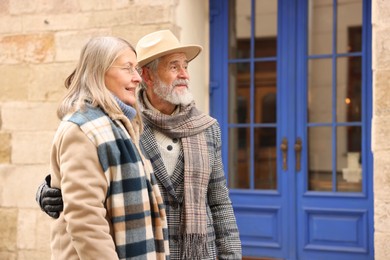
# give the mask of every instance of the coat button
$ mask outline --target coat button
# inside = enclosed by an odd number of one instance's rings
[[[168,151],[171,151],[173,149],[172,145],[168,145],[167,148]]]
[[[173,140],[173,143],[177,143],[178,142],[178,138],[173,138],[172,142]]]
[[[171,205],[172,208],[177,209],[179,205],[177,202],[172,202]]]

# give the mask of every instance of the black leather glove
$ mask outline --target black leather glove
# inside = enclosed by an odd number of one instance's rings
[[[60,214],[61,211],[63,211],[63,203],[62,199],[61,190],[56,188],[51,188],[50,186],[50,182],[51,178],[49,174],[45,179],[45,182],[41,184],[38,190],[36,195],[36,199],[39,205],[43,211],[53,218],[58,218]]]

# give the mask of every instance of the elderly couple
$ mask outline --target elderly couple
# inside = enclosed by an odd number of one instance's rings
[[[128,42],[116,37],[95,37],[83,47],[77,67],[64,83],[69,90],[56,111],[61,122],[54,138],[50,158],[50,174],[37,191],[37,200],[43,210],[54,218],[51,228],[51,243],[52,259],[241,259],[241,244],[234,214],[226,185],[221,158],[221,142],[220,129],[217,121],[196,109],[189,87],[188,63],[198,55],[203,48],[196,45],[182,45],[168,29],[145,35],[138,43],[135,50]]]

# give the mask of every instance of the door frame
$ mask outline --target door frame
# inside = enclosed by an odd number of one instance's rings
[[[281,153],[278,146],[281,142],[281,137],[286,137],[289,141],[289,145],[293,146],[297,136],[307,137],[305,131],[294,126],[304,123],[304,117],[294,121],[296,113],[304,114],[303,107],[295,104],[302,104],[307,100],[303,100],[302,96],[296,95],[296,91],[291,91],[291,84],[297,86],[305,81],[305,75],[296,73],[296,68],[305,68],[304,59],[296,59],[302,55],[307,55],[301,52],[306,48],[297,48],[297,44],[306,44],[302,30],[296,28],[303,28],[307,22],[304,16],[297,16],[298,11],[307,0],[298,0],[290,1],[278,0],[278,39],[290,39],[283,42],[278,41],[278,62],[277,67],[278,75],[277,79],[279,91],[293,92],[285,95],[278,95],[278,103],[285,103],[285,110],[277,109],[277,122],[287,122],[278,125],[277,136],[278,161],[277,163],[279,184],[277,191],[259,192],[264,196],[272,197],[280,195],[281,191],[289,195],[282,202],[283,225],[287,231],[288,236],[280,234],[282,238],[281,244],[286,245],[277,257],[287,257],[287,259],[299,259],[298,247],[303,245],[303,241],[296,241],[298,237],[297,225],[299,216],[298,211],[297,192],[298,188],[297,177],[303,172],[286,173],[281,166]],[[224,86],[228,86],[228,78],[223,75],[228,75],[228,20],[227,4],[223,4],[224,1],[210,0],[210,89],[210,114],[218,120],[221,126],[223,143],[222,152],[225,174],[228,174],[228,150],[226,141],[228,140],[228,92]],[[361,120],[365,122],[362,130],[365,136],[371,136],[372,101],[371,44],[371,19],[371,0],[363,0],[363,25],[365,44],[362,48],[363,55],[367,60],[362,69],[362,84],[364,91],[363,106],[367,108]],[[368,171],[367,179],[362,188],[362,194],[371,200],[368,211],[369,232],[368,245],[369,255],[373,257],[373,205],[372,201],[373,195],[372,167],[373,163],[372,153],[368,152],[363,171]],[[288,169],[295,169],[295,158],[294,149],[288,149]],[[231,196],[243,198],[249,191],[230,189]],[[371,151],[371,139],[367,137],[362,145],[362,150]],[[296,52],[288,52],[289,48],[295,48]],[[302,157],[302,165],[308,160]],[[289,27],[281,26],[288,23]],[[256,191],[251,192],[255,194],[260,194]],[[289,216],[287,220],[286,211]],[[296,223],[296,225],[289,224]]]

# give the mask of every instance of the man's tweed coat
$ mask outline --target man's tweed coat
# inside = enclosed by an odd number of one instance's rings
[[[233,210],[226,185],[226,180],[224,175],[221,154],[221,136],[219,124],[215,123],[210,127],[205,130],[209,154],[210,169],[211,169],[207,193],[206,208],[207,206],[208,249],[209,257],[204,259],[237,259],[241,259],[241,244]],[[181,219],[181,212],[183,199],[184,159],[183,151],[181,150],[177,164],[171,177],[169,177],[165,168],[153,131],[146,123],[141,139],[141,146],[144,151],[146,157],[151,161],[166,208],[168,222],[168,226],[170,250],[170,255],[173,260],[180,259],[179,250],[178,238]]]

